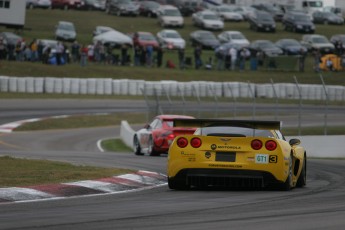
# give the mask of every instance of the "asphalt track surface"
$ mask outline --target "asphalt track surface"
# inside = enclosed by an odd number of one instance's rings
[[[275,191],[229,190],[205,191],[192,190],[188,191],[174,191],[165,186],[149,190],[118,194],[19,203],[6,203],[0,205],[0,229],[217,229],[343,229],[345,225],[345,181],[344,176],[345,160],[308,159],[308,185],[304,188],[296,188],[289,192]],[[131,153],[120,153],[100,152],[95,145],[99,139],[117,137],[119,133],[119,126],[98,128],[9,133],[3,133],[0,137],[0,155],[9,155],[28,158],[57,160],[79,164],[107,167],[119,167],[135,169],[140,169],[165,173],[167,157],[163,155],[159,157],[137,156]],[[25,115],[19,108],[16,113],[12,112],[13,117],[9,117],[1,113],[1,123],[14,120],[18,117],[29,118],[31,114]],[[46,115],[43,110],[39,110],[42,115]]]

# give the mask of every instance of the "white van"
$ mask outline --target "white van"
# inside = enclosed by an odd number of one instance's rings
[[[178,27],[182,28],[184,25],[184,19],[181,14],[178,8],[174,6],[168,5],[163,5],[159,7],[157,11],[158,22],[163,28],[168,27]]]

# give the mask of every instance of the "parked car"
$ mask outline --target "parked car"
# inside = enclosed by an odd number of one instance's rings
[[[324,8],[323,6],[323,11],[327,12],[331,12],[341,17],[343,16],[344,11],[345,10],[340,7],[329,6],[325,6]]]
[[[64,21],[59,21],[56,27],[55,32],[55,38],[56,40],[69,41],[75,41],[76,39],[77,34],[76,31],[74,24],[72,22]]]
[[[152,156],[156,156],[162,153],[167,153],[170,146],[176,136],[183,135],[193,134],[197,128],[179,127],[173,127],[173,123],[174,119],[178,118],[189,119],[195,119],[191,116],[177,115],[159,115],[154,118],[149,124],[147,124],[141,129],[135,132],[133,139],[133,143],[134,153],[138,155],[148,154]]]
[[[6,45],[10,44],[15,45],[19,42],[23,40],[24,39],[20,36],[12,32],[0,32],[0,39],[3,39],[3,43]]]
[[[301,50],[304,53],[308,52],[307,48],[304,46],[302,46],[300,42],[295,39],[294,39],[284,38],[286,39],[281,39],[275,42],[275,45],[282,49],[284,54],[289,55],[296,55],[301,54]]]
[[[216,30],[223,30],[224,26],[224,23],[219,16],[215,13],[209,10],[203,10],[205,11],[200,11],[193,14],[192,17],[192,23],[196,26],[203,28],[201,29]]]
[[[96,26],[94,31],[93,32],[93,36],[96,36],[109,31],[113,31],[116,30],[112,28],[107,26]]]
[[[148,45],[152,45],[154,48],[158,48],[159,46],[159,44],[156,38],[151,32],[146,32],[140,31],[134,33],[132,38],[133,40],[133,45],[136,46],[144,47]]]
[[[107,0],[106,3],[106,10],[105,8],[106,13],[111,14],[115,14],[118,16],[126,15],[137,16],[139,13],[139,5],[135,4],[130,0]]]
[[[184,19],[181,14],[178,8],[174,6],[168,5],[163,5],[159,7],[157,11],[158,22],[163,28],[168,27],[178,27],[182,28],[184,25]]]
[[[239,13],[243,16],[244,20],[248,20],[249,14],[250,14],[255,11],[256,11],[256,9],[250,6],[242,6],[230,5],[230,6],[234,11]]]
[[[47,48],[50,48],[51,49],[50,54],[55,54],[56,52],[56,48],[59,41],[50,39],[39,39],[38,38],[37,43],[44,48],[42,49],[43,53]]]
[[[84,2],[81,0],[51,0],[51,6],[53,9],[58,8],[66,10],[71,9],[82,9],[84,5]]]
[[[272,4],[266,3],[262,3],[260,4],[256,4],[252,5],[252,7],[257,9],[258,10],[264,11],[269,13],[270,14],[271,14],[275,21],[281,21],[283,17],[284,13],[281,9],[277,7]]]
[[[105,10],[105,6],[106,0],[83,0],[84,4],[83,8],[87,10],[98,10],[103,11]]]
[[[239,31],[224,31],[218,35],[218,38],[221,43],[233,43],[238,44],[244,47],[249,46],[250,43],[248,39]]]
[[[212,50],[219,46],[220,44],[219,40],[216,37],[212,32],[204,30],[197,30],[199,31],[195,31],[190,34],[190,41],[193,47],[199,45],[203,47],[201,48],[208,49],[212,49]]]
[[[274,32],[276,31],[276,24],[271,14],[268,13],[264,11],[256,10],[257,11],[252,11],[248,16],[247,20],[249,24],[250,29],[257,31]]]
[[[293,32],[313,33],[315,32],[315,26],[308,15],[304,13],[299,12],[289,11],[284,16],[282,20],[283,27],[285,31],[289,30]]]
[[[345,34],[335,34],[337,35],[333,35],[330,39],[330,42],[336,46],[336,44],[340,42],[342,45],[344,50],[345,46]]]
[[[186,44],[185,40],[183,39],[179,33],[175,30],[162,30],[157,33],[157,39],[160,44],[160,45],[162,48],[173,49],[184,49]]]
[[[202,7],[200,1],[190,0],[192,1],[186,1],[180,0],[182,1],[178,1],[175,5],[180,11],[182,15],[187,17],[192,15],[194,13],[202,10]]]
[[[100,42],[104,45],[118,48],[122,46],[123,45],[133,46],[133,42],[132,38],[127,35],[115,30],[112,30],[105,32],[98,35],[93,38],[93,42],[95,43]]]
[[[162,5],[157,2],[153,1],[140,1],[139,4],[139,14],[144,16],[151,17],[157,17],[157,11],[160,6]]]
[[[242,14],[238,12],[237,13],[234,9],[227,5],[218,5],[220,6],[216,6],[211,9],[214,12],[224,21],[232,21],[239,22],[244,20]]]
[[[317,11],[312,14],[314,23],[323,24],[343,25],[344,23],[344,18],[331,12],[330,12]]]
[[[47,9],[51,8],[52,4],[51,0],[26,0],[26,8],[30,9],[37,8],[42,8]]]
[[[301,44],[305,46],[308,50],[308,51],[319,50],[321,54],[327,54],[334,53],[335,49],[334,45],[323,35],[316,34],[310,35],[312,34],[306,34],[308,35],[303,35],[302,38]]]
[[[256,40],[252,41],[249,47],[250,50],[254,50],[257,52],[261,52],[266,55],[269,56],[276,56],[281,55],[283,54],[283,50],[274,44],[272,41],[268,40]]]

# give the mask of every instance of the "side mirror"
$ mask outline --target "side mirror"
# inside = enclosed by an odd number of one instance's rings
[[[150,125],[151,124],[146,124],[144,127],[144,128],[149,129],[151,128]]]
[[[289,143],[292,147],[294,145],[298,145],[302,142],[298,139],[291,139],[289,142]]]

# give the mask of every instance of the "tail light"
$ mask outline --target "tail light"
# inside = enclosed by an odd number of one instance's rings
[[[188,140],[186,138],[182,137],[181,137],[177,139],[177,146],[181,148],[185,148],[188,144]]]
[[[258,150],[262,148],[263,144],[262,141],[261,141],[257,139],[256,139],[251,142],[251,146],[254,150]]]
[[[276,149],[277,147],[277,143],[275,141],[271,140],[270,140],[266,142],[265,145],[266,149],[270,151],[272,151]]]
[[[175,137],[175,135],[174,134],[170,134],[166,137],[169,139],[174,139]]]
[[[195,148],[199,148],[201,146],[202,142],[200,138],[192,138],[191,141],[191,146]]]

